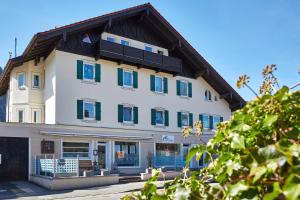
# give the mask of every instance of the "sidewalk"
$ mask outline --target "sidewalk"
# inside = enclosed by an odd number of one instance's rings
[[[71,190],[57,191],[50,191],[46,190],[28,182],[11,182],[12,187],[16,187],[12,189],[12,194],[6,194],[2,197],[0,192],[0,199],[13,199],[17,198],[23,200],[41,200],[64,199],[73,199],[77,200],[86,199],[91,199],[112,200],[119,199],[125,195],[131,193],[135,191],[139,191],[144,186],[145,182],[135,182],[131,183],[106,186],[91,188]],[[158,187],[162,187],[164,182],[162,181],[158,181],[157,184]],[[0,186],[1,189],[1,183]]]

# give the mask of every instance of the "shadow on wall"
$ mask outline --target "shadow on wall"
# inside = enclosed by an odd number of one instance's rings
[[[1,97],[0,95],[0,122],[5,122],[6,110],[6,95],[2,95]],[[0,75],[1,77],[2,70],[1,66],[0,69]]]

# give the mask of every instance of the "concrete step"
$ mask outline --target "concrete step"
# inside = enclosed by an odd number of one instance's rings
[[[138,182],[142,181],[140,176],[120,176],[119,181],[119,183],[125,183]]]

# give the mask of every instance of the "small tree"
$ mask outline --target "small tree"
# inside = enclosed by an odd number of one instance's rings
[[[276,68],[275,64],[267,67],[263,70],[264,80],[259,92],[259,95],[255,93],[256,98],[248,103],[244,108],[235,112],[230,121],[218,124],[218,129],[215,135],[206,145],[199,145],[190,149],[186,159],[188,163],[195,156],[199,159],[205,151],[207,155],[206,160],[210,164],[198,172],[192,172],[190,177],[182,179],[177,178],[170,182],[165,183],[163,191],[158,191],[154,181],[157,180],[158,172],[155,171],[153,178],[148,181],[140,193],[124,197],[124,199],[160,199],[164,200],[179,199],[292,199],[300,199],[300,91],[290,92],[288,87],[280,87],[274,75]],[[189,128],[183,130],[184,137],[190,134],[202,135],[202,124],[198,122],[195,124],[196,130]],[[238,78],[237,86],[240,88],[245,86],[254,91],[249,85],[249,77],[245,75]],[[213,178],[214,183],[207,182]],[[184,168],[186,174],[189,168]]]

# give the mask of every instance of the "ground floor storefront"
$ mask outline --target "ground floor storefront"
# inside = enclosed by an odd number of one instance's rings
[[[54,177],[68,174],[74,176],[83,176],[84,170],[89,171],[107,171],[108,173],[123,174],[137,174],[145,171],[149,166],[157,168],[164,167],[173,170],[179,170],[186,165],[185,158],[190,148],[209,139],[213,134],[206,134],[200,139],[193,136],[186,138],[182,137],[180,133],[141,131],[143,130],[123,130],[103,128],[93,128],[55,125],[43,125],[3,123],[0,126],[0,141],[10,141],[9,145],[1,145],[0,152],[0,158],[2,157],[0,164],[0,171],[4,172],[1,168],[5,166],[13,169],[6,174],[19,174],[16,171],[20,172],[19,177],[7,176],[6,180],[14,180],[19,179],[23,180],[35,175],[40,175]],[[198,168],[204,166],[194,159],[189,165],[192,168]],[[8,150],[15,153],[9,155],[6,153]],[[23,140],[23,147],[19,140]]]

